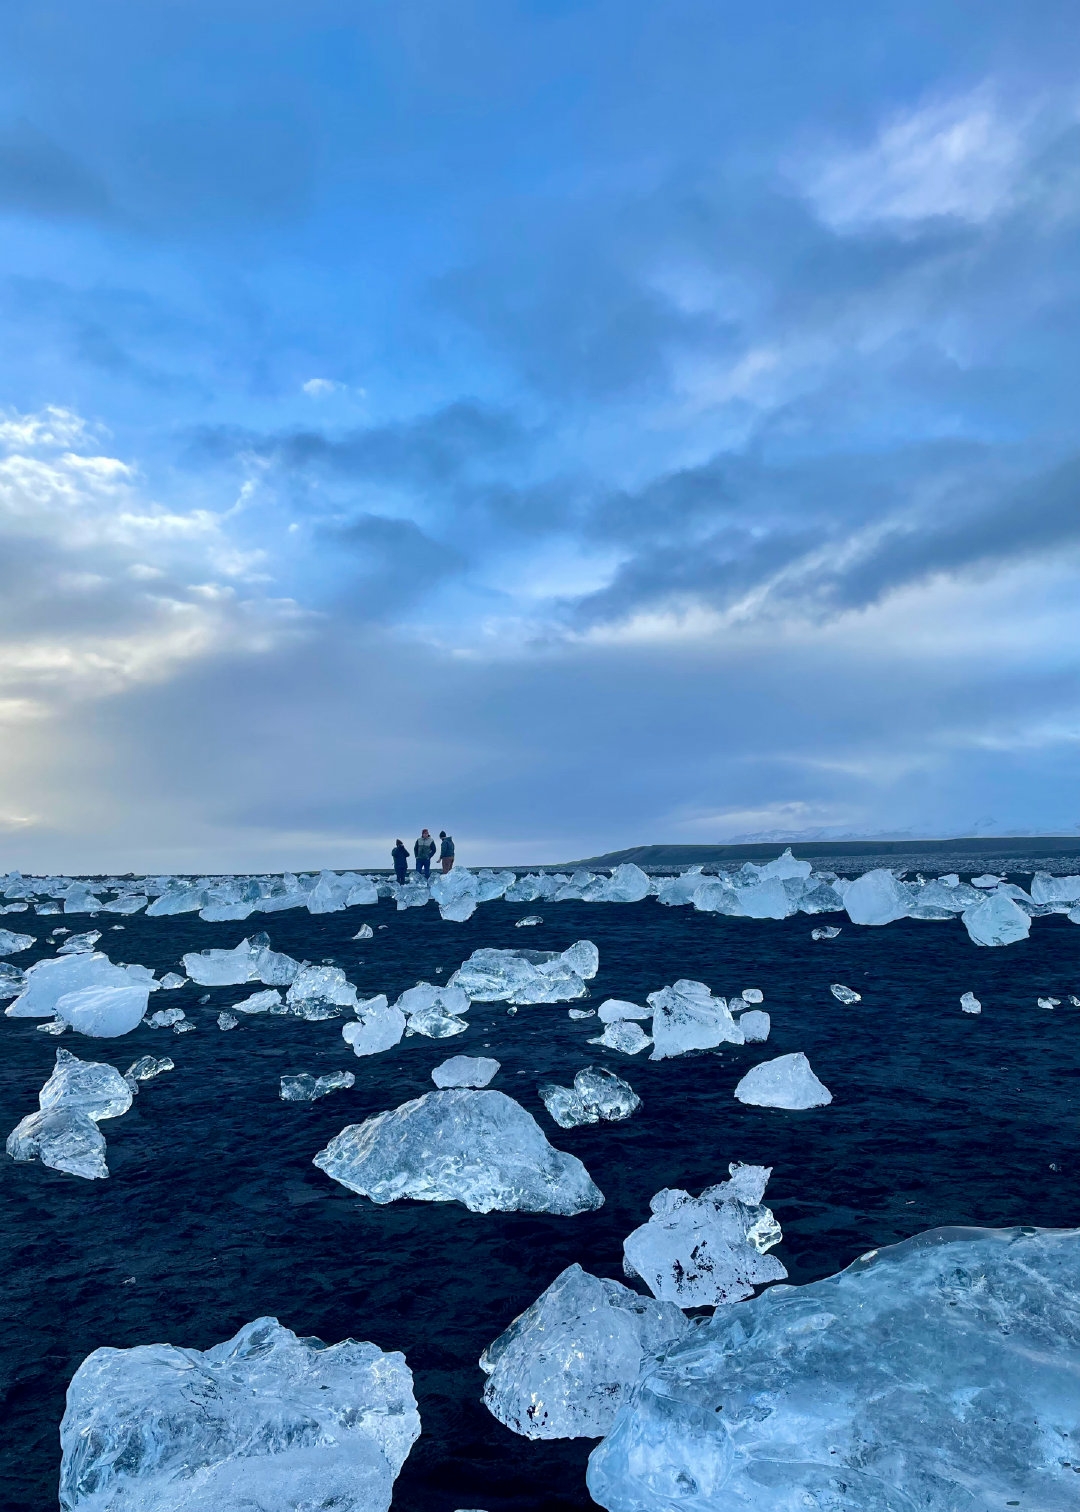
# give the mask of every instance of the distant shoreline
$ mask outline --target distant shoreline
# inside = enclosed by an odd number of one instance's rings
[[[613,851],[556,867],[544,866],[544,870],[568,870],[579,867],[608,869],[629,862],[644,868],[702,866],[770,860],[789,848],[795,857],[817,863],[878,859],[885,865],[907,858],[916,863],[920,858],[970,857],[988,865],[995,860],[1014,863],[1019,858],[1034,860],[1080,855],[1080,836],[1011,836],[881,840],[869,839],[835,840],[775,841],[734,844],[653,844]]]

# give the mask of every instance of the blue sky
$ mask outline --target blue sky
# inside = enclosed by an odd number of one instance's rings
[[[186,869],[381,864],[395,835],[449,827],[464,861],[558,861],[625,844],[770,835],[1076,831],[1080,540],[1080,50],[1073,3],[785,3],[756,8],[695,0],[542,0],[161,4],[12,0],[0,21],[0,863],[31,869]]]

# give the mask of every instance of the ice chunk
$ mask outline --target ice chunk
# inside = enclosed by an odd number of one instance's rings
[[[640,1276],[657,1297],[683,1307],[724,1305],[749,1298],[755,1286],[786,1278],[787,1271],[778,1259],[765,1253],[782,1240],[781,1231],[769,1208],[760,1205],[772,1168],[731,1163],[728,1180],[703,1191],[699,1199],[680,1189],[663,1189],[650,1200],[652,1217],[624,1240],[624,1268],[628,1274]]]
[[[855,879],[845,891],[844,904],[852,923],[876,926],[884,925],[906,915],[912,901],[911,890],[898,880],[892,871],[882,868],[870,871]]]
[[[832,983],[829,990],[837,1000],[846,1005],[851,1005],[862,1001],[861,994],[840,983]]]
[[[122,1508],[148,1512],[317,1512],[388,1512],[395,1479],[421,1429],[405,1356],[350,1339],[329,1347],[316,1338],[300,1338],[269,1316],[247,1324],[231,1339],[203,1352],[162,1343],[128,1349],[98,1348],[83,1362],[70,1383],[61,1430],[60,1506],[66,1512],[104,1512]]]
[[[980,903],[964,911],[962,919],[972,941],[977,945],[990,946],[1004,946],[1026,938],[1030,932],[1031,917],[1015,900],[999,889],[989,894]]]
[[[500,1069],[500,1062],[492,1058],[458,1055],[445,1060],[432,1070],[431,1076],[436,1086],[441,1089],[459,1087],[482,1088],[487,1086]]]
[[[354,940],[369,939],[374,938],[374,931],[370,924],[365,923],[356,934],[352,937]]]
[[[837,938],[841,932],[840,927],[832,926],[821,926],[811,930],[811,940],[818,941]]]
[[[406,1197],[424,1201],[458,1201],[473,1212],[528,1211],[570,1215],[600,1207],[604,1199],[579,1159],[550,1146],[536,1121],[520,1104],[500,1091],[454,1089],[432,1092],[345,1129],[315,1157],[313,1164],[350,1189],[382,1205]]]
[[[164,1057],[157,1059],[149,1054],[140,1058],[130,1066],[125,1074],[125,1080],[143,1081],[151,1079],[163,1073],[175,1069],[174,1063],[170,1057]]]
[[[393,884],[393,895],[396,900],[397,911],[402,911],[408,908],[424,906],[430,901],[429,883],[420,878],[413,878],[403,885]]]
[[[864,1512],[920,1508],[924,1512],[980,1512],[1013,1506],[1047,1512],[1073,1512],[1077,1504],[1076,1424],[1080,1419],[1080,1231],[938,1229],[887,1249],[874,1250],[839,1275],[805,1285],[775,1287],[734,1310],[721,1310],[646,1369],[607,1437],[591,1456],[587,1483],[593,1499],[610,1512],[670,1512],[671,1507],[743,1509],[749,1512],[828,1508]]]
[[[422,982],[401,995],[395,1006],[407,1017],[406,1033],[410,1035],[418,1034],[435,1039],[450,1037],[466,1031],[468,1023],[458,1015],[467,1013],[471,1005],[468,996],[460,987],[449,985],[442,987]]]
[[[812,864],[806,860],[794,858],[789,846],[779,857],[757,868],[761,877],[774,877],[784,880],[804,880],[810,877],[812,870]]]
[[[739,913],[748,917],[782,919],[788,917],[795,912],[797,907],[790,888],[782,878],[768,877],[746,886],[736,886],[735,893]]]
[[[189,978],[200,985],[209,986],[238,985],[256,979],[255,954],[246,938],[231,950],[217,949],[188,953],[183,956],[183,967]]]
[[[769,1013],[759,1010],[755,1010],[740,1014],[737,1023],[742,1031],[745,1043],[765,1042],[768,1038],[771,1030],[771,1019]]]
[[[697,981],[683,979],[648,996],[647,1001],[653,1012],[652,1030],[654,1043],[650,1059],[659,1060],[683,1054],[690,1050],[713,1048],[724,1042],[743,1043],[743,1037],[723,998],[714,998],[706,984]]]
[[[339,1017],[344,1008],[357,1008],[356,987],[348,982],[343,971],[337,967],[305,965],[300,968],[286,996],[286,1005],[296,1016],[307,1020],[316,1021]]]
[[[464,922],[474,913],[478,903],[479,883],[475,875],[464,867],[456,867],[448,873],[432,877],[429,887],[430,896],[439,905],[441,918],[448,921]]]
[[[0,955],[9,955],[21,952],[31,947],[35,942],[35,936],[15,932],[0,928]]]
[[[637,1022],[626,1020],[616,1020],[606,1026],[601,1035],[588,1040],[589,1044],[596,1045],[630,1055],[636,1054],[653,1044],[652,1038],[647,1035]]]
[[[754,1005],[760,1005],[764,1000],[764,994],[760,989],[752,988],[742,990],[741,996],[744,1002]]]
[[[132,1096],[130,1089],[116,1068],[108,1064],[83,1061],[64,1049],[57,1048],[53,1073],[39,1092],[39,1107],[44,1111],[62,1108],[79,1112],[96,1121],[122,1116],[131,1106]]]
[[[650,879],[644,871],[632,863],[625,863],[616,867],[611,876],[603,882],[601,891],[596,901],[615,903],[630,903],[639,901],[649,896],[651,889]]]
[[[405,1033],[406,1025],[405,1016],[397,1006],[391,1006],[383,993],[357,1004],[357,1021],[346,1023],[342,1029],[342,1035],[358,1057],[382,1052],[399,1043]]]
[[[153,974],[146,967],[114,965],[104,953],[81,953],[69,956],[60,956],[39,961],[27,969],[25,988],[5,1012],[11,1017],[52,1017],[62,996],[90,987],[130,987],[133,983],[149,987],[153,982]]]
[[[615,1281],[595,1277],[573,1263],[483,1352],[479,1364],[489,1377],[482,1395],[486,1406],[503,1425],[529,1439],[603,1436],[611,1427],[617,1410],[636,1381],[642,1361],[657,1354],[687,1332],[690,1325],[681,1310],[671,1303],[646,1298]]]
[[[516,921],[515,927],[519,928],[524,927],[533,927],[543,924],[543,917],[539,915],[528,915]]]
[[[981,1013],[982,1007],[980,1000],[971,992],[967,991],[962,995],[960,1000],[962,1011],[971,1014],[977,1014]]]
[[[644,1020],[651,1017],[651,1009],[624,1000],[606,999],[597,1010],[597,1017],[606,1024],[624,1020]]]
[[[132,1106],[133,1090],[112,1065],[82,1061],[62,1048],[57,1049],[54,1071],[39,1093],[39,1111],[24,1118],[8,1136],[6,1152],[19,1162],[38,1160],[51,1168],[88,1179],[104,1179],[109,1175],[105,1159],[106,1144],[97,1126],[98,1121],[122,1115]]]
[[[120,986],[92,985],[64,994],[56,1001],[55,1013],[77,1031],[91,1037],[119,1037],[132,1031],[140,1024],[148,1007],[149,984],[130,983]]]
[[[336,1071],[316,1077],[306,1073],[282,1076],[280,1080],[280,1099],[287,1101],[313,1101],[326,1095],[335,1090],[351,1088],[355,1083],[355,1075],[348,1071]]]
[[[473,1001],[506,1001],[517,1005],[570,1001],[586,995],[585,981],[593,976],[598,968],[598,951],[590,941],[579,941],[563,952],[487,949],[476,950],[451,977],[449,984],[459,986]]]
[[[379,900],[379,894],[377,886],[370,877],[362,877],[354,880],[346,898],[346,907],[376,905]]]
[[[553,1083],[545,1083],[538,1086],[538,1093],[550,1116],[561,1128],[571,1128],[586,1124],[622,1121],[631,1115],[641,1104],[641,1100],[630,1086],[604,1067],[590,1066],[575,1074],[573,1087],[569,1088]]]
[[[1005,880],[1003,876],[985,873],[977,877],[972,878],[971,885],[976,888],[989,889],[996,888],[999,884]]]
[[[24,971],[6,962],[0,962],[0,1000],[19,996],[24,991],[26,984],[26,975]]]
[[[220,1031],[228,1031],[234,1029],[239,1026],[240,1021],[233,1013],[226,1011],[221,1011],[217,1016],[217,1024]]]
[[[1037,1004],[1040,1008],[1052,1010],[1060,1005],[1060,1000],[1052,997],[1041,997],[1037,999]]]
[[[580,1009],[572,1008],[568,1010],[568,1017],[572,1020],[581,1020],[596,1016],[596,1009]]]
[[[805,1055],[800,1052],[781,1056],[753,1067],[742,1077],[735,1090],[735,1098],[743,1103],[759,1106],[799,1110],[828,1105],[832,1102],[832,1095],[814,1074]]]
[[[92,891],[88,886],[82,883],[74,883],[67,889],[64,905],[65,913],[92,913],[102,909],[102,902]]]
[[[82,933],[71,934],[58,949],[58,955],[75,954],[82,952],[92,951],[93,947],[101,938],[101,931],[92,930]]]
[[[160,987],[165,990],[175,990],[185,985],[189,979],[176,973],[170,972],[163,977],[160,982]]]
[[[146,1019],[147,1027],[160,1028],[169,1028],[185,1020],[186,1016],[183,1009],[177,1008],[170,1008],[156,1011]]]
[[[284,1011],[282,998],[280,992],[275,989],[269,989],[256,993],[233,1005],[233,1011],[250,1015],[259,1014],[279,1010]]]

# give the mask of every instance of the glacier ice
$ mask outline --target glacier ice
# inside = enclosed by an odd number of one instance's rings
[[[175,990],[187,984],[188,978],[177,973],[170,972],[160,979],[160,987],[165,990]]]
[[[351,1046],[355,1055],[359,1057],[383,1052],[399,1043],[405,1033],[406,1021],[404,1013],[395,1005],[390,1005],[384,993],[359,1003],[356,1008],[357,1019],[346,1023],[342,1028],[342,1036]]]
[[[720,1311],[645,1367],[607,1437],[591,1454],[587,1483],[593,1499],[610,1512],[702,1512],[718,1508],[763,1512],[810,1508],[871,1512],[972,1512],[1016,1506],[1046,1512],[1071,1512],[1077,1505],[1080,1405],[1080,1231],[940,1229],[868,1254],[839,1274],[807,1285],[774,1287],[735,1309]]]
[[[441,1089],[456,1087],[482,1088],[487,1086],[500,1069],[500,1062],[492,1058],[457,1055],[442,1062],[432,1070],[431,1076],[436,1086]]]
[[[35,936],[15,932],[0,928],[0,955],[4,956],[19,953],[31,947],[35,942]]]
[[[1061,903],[1074,904],[1080,901],[1080,875],[1054,876],[1045,872],[1036,872],[1032,879],[1030,894],[1035,904]]]
[[[818,941],[837,938],[841,932],[840,927],[832,926],[819,926],[811,931],[811,940]]]
[[[713,1048],[724,1042],[743,1043],[742,1033],[728,1009],[725,999],[713,996],[705,983],[681,978],[671,986],[649,994],[647,1000],[652,1012],[653,1049],[649,1059],[658,1060],[683,1054],[691,1050]]]
[[[93,987],[129,987],[134,984],[148,988],[154,981],[152,972],[147,968],[136,965],[124,966],[114,965],[104,953],[83,953],[44,959],[27,968],[24,989],[5,1011],[11,1017],[50,1017],[55,1015],[58,1002],[63,996]]]
[[[8,963],[0,961],[0,999],[16,997],[22,993],[26,985],[26,975],[23,970]]]
[[[233,1013],[224,1010],[218,1013],[216,1021],[219,1029],[224,1032],[234,1029],[239,1026],[240,1021]]]
[[[769,1061],[760,1063],[745,1074],[736,1086],[735,1096],[740,1102],[756,1106],[801,1110],[830,1104],[833,1096],[814,1074],[805,1055],[799,1052],[781,1056]]]
[[[232,1005],[233,1011],[251,1015],[277,1011],[281,1013],[285,1012],[281,995],[277,989],[270,988],[254,994]]]
[[[1052,997],[1038,997],[1037,1004],[1040,1008],[1052,1010],[1060,1005],[1060,1000]]]
[[[841,983],[833,983],[830,987],[830,992],[837,1000],[845,1005],[852,1005],[862,1001],[862,995]]]
[[[486,948],[475,951],[451,977],[449,985],[460,987],[473,1001],[503,1001],[518,1005],[570,1001],[585,995],[587,982],[598,970],[598,951],[590,941],[578,941],[565,952],[553,952]]]
[[[458,1201],[473,1212],[526,1211],[570,1215],[600,1207],[604,1198],[577,1157],[551,1147],[536,1121],[519,1103],[500,1091],[455,1089],[432,1092],[344,1129],[312,1162],[341,1184],[381,1205],[406,1197],[424,1201]]]
[[[641,1104],[641,1099],[627,1083],[604,1067],[590,1066],[578,1072],[570,1088],[552,1082],[539,1085],[538,1094],[549,1114],[560,1127],[571,1128],[586,1124],[622,1121],[631,1115]]]
[[[246,1324],[234,1337],[205,1351],[158,1344],[125,1349],[99,1348],[89,1355],[71,1379],[61,1430],[60,1507],[69,1512],[269,1512],[389,1512],[394,1482],[421,1428],[405,1356],[350,1339],[328,1347],[320,1339],[299,1337],[270,1316]]]
[[[313,1101],[326,1095],[335,1090],[351,1088],[355,1083],[355,1075],[348,1071],[336,1071],[316,1077],[306,1073],[281,1076],[280,1081],[280,1099],[287,1101]]]
[[[125,1081],[142,1081],[151,1079],[161,1074],[175,1069],[174,1062],[168,1057],[157,1058],[147,1055],[140,1058],[130,1066],[125,1074]]]
[[[682,1311],[672,1303],[646,1298],[613,1280],[597,1278],[573,1263],[483,1352],[479,1364],[488,1377],[483,1394],[484,1403],[501,1424],[529,1439],[600,1437],[611,1428],[617,1410],[637,1378],[642,1361],[656,1355],[685,1334],[691,1326]]]
[[[71,934],[58,949],[58,955],[74,954],[92,950],[94,946],[101,938],[101,931],[92,930],[87,932]]]
[[[990,893],[978,904],[964,911],[961,917],[971,939],[977,946],[1001,946],[1011,944],[1027,937],[1031,926],[1031,916],[1008,894],[1000,889]]]
[[[612,903],[630,903],[639,901],[650,895],[651,883],[647,874],[633,863],[625,863],[616,867],[610,877],[603,880],[599,893],[589,900]]]
[[[184,970],[192,981],[204,986],[240,985],[250,981],[260,981],[267,986],[291,986],[301,969],[300,964],[286,955],[272,951],[266,933],[261,933],[243,940],[231,950],[214,949],[186,954],[183,958]]]
[[[175,1007],[156,1011],[146,1019],[147,1026],[154,1028],[170,1028],[184,1021],[186,1017],[184,1010]]]
[[[581,1020],[596,1016],[596,1009],[582,1009],[572,1008],[568,1010],[568,1017],[572,1020]]]
[[[879,926],[905,916],[912,901],[912,891],[897,879],[892,871],[880,867],[863,874],[850,883],[844,894],[844,905],[851,921],[857,924]]]
[[[374,938],[374,931],[370,924],[364,923],[353,937],[354,940],[369,939]]]
[[[760,989],[754,988],[743,989],[740,995],[744,1002],[753,1005],[760,1005],[764,1000],[764,994]]]
[[[626,1020],[644,1020],[651,1017],[652,1010],[624,1000],[612,999],[606,999],[597,1010],[597,1016],[605,1024]]]
[[[406,1033],[411,1036],[416,1034],[435,1039],[451,1037],[465,1031],[469,1025],[460,1015],[468,1012],[471,1006],[470,999],[460,987],[454,985],[440,986],[421,982],[401,995],[395,1006],[406,1016]]]
[[[539,915],[527,915],[516,921],[515,927],[519,928],[524,927],[533,927],[543,924],[543,917]]]
[[[728,1180],[705,1190],[697,1199],[681,1189],[663,1189],[650,1200],[651,1218],[624,1240],[624,1271],[642,1278],[656,1297],[683,1307],[718,1306],[740,1301],[751,1295],[755,1286],[787,1278],[787,1271],[779,1260],[766,1252],[782,1240],[782,1233],[771,1211],[761,1203],[772,1168],[731,1163]]]
[[[972,992],[968,991],[962,995],[960,1000],[962,1011],[971,1014],[977,1014],[981,1013],[982,1006],[980,1001]]]
[[[763,1042],[768,1039],[771,1029],[771,1019],[769,1013],[759,1010],[754,1010],[740,1014],[736,1022],[742,1031],[745,1043],[754,1043]]]
[[[618,1020],[608,1023],[600,1036],[588,1040],[589,1044],[596,1045],[630,1055],[636,1054],[653,1044],[652,1038],[648,1036],[637,1022],[626,1020]]]
[[[290,1012],[300,1018],[311,1021],[320,1021],[340,1016],[345,1008],[356,1008],[358,1004],[355,986],[347,981],[344,973],[340,968],[323,965],[317,966],[305,964],[298,971],[287,992],[285,1002]]]
[[[133,1094],[131,1086],[112,1065],[82,1061],[64,1049],[57,1048],[54,1071],[39,1093],[39,1111],[24,1117],[7,1138],[6,1152],[19,1162],[38,1160],[51,1168],[88,1179],[108,1178],[105,1140],[97,1126],[99,1121],[123,1115],[132,1105]]]
[[[446,921],[465,922],[475,911],[478,903],[479,885],[477,877],[465,867],[456,867],[449,872],[432,877],[429,886],[430,897],[438,904],[441,918]]]
[[[91,1037],[119,1037],[132,1031],[140,1024],[147,1010],[149,991],[149,983],[129,982],[123,985],[89,985],[61,995],[55,1003],[55,1014],[77,1031]]]

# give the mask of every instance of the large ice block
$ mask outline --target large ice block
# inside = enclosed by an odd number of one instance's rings
[[[125,987],[154,983],[153,974],[148,968],[136,965],[126,966],[114,965],[104,953],[81,953],[70,956],[50,958],[39,961],[27,969],[24,989],[5,1011],[9,1017],[53,1017],[61,997],[92,987]]]
[[[1004,946],[1027,938],[1031,927],[1031,916],[1012,898],[1002,890],[995,890],[987,895],[981,902],[963,911],[962,920],[972,941],[981,946]]]
[[[357,1019],[342,1026],[342,1035],[358,1057],[380,1053],[399,1043],[405,1033],[406,1023],[405,1015],[395,1006],[389,1004],[384,993],[359,1003],[356,1008]]]
[[[745,1040],[742,1031],[729,1011],[725,999],[713,996],[705,983],[681,978],[671,986],[649,994],[647,1000],[653,1014],[652,1027],[654,1044],[650,1059],[659,1060],[683,1054],[691,1050],[713,1048],[724,1042],[740,1044]]]
[[[518,1005],[571,1001],[585,995],[586,983],[598,970],[598,951],[590,941],[578,941],[565,952],[484,948],[476,951],[450,978],[450,984],[460,987],[472,1001],[503,1001]]]
[[[51,1168],[89,1179],[108,1178],[105,1140],[97,1126],[99,1121],[123,1115],[131,1106],[134,1092],[123,1076],[112,1065],[82,1061],[64,1049],[58,1048],[53,1072],[38,1094],[39,1111],[24,1118],[8,1136],[6,1152],[19,1162],[38,1160]]]
[[[433,1069],[431,1075],[436,1086],[441,1089],[457,1087],[482,1088],[487,1086],[500,1069],[500,1062],[493,1058],[458,1055],[445,1060]]]
[[[755,1066],[742,1077],[735,1090],[735,1097],[741,1102],[757,1106],[799,1110],[828,1105],[832,1102],[832,1095],[814,1074],[805,1055],[800,1052],[781,1056]]]

